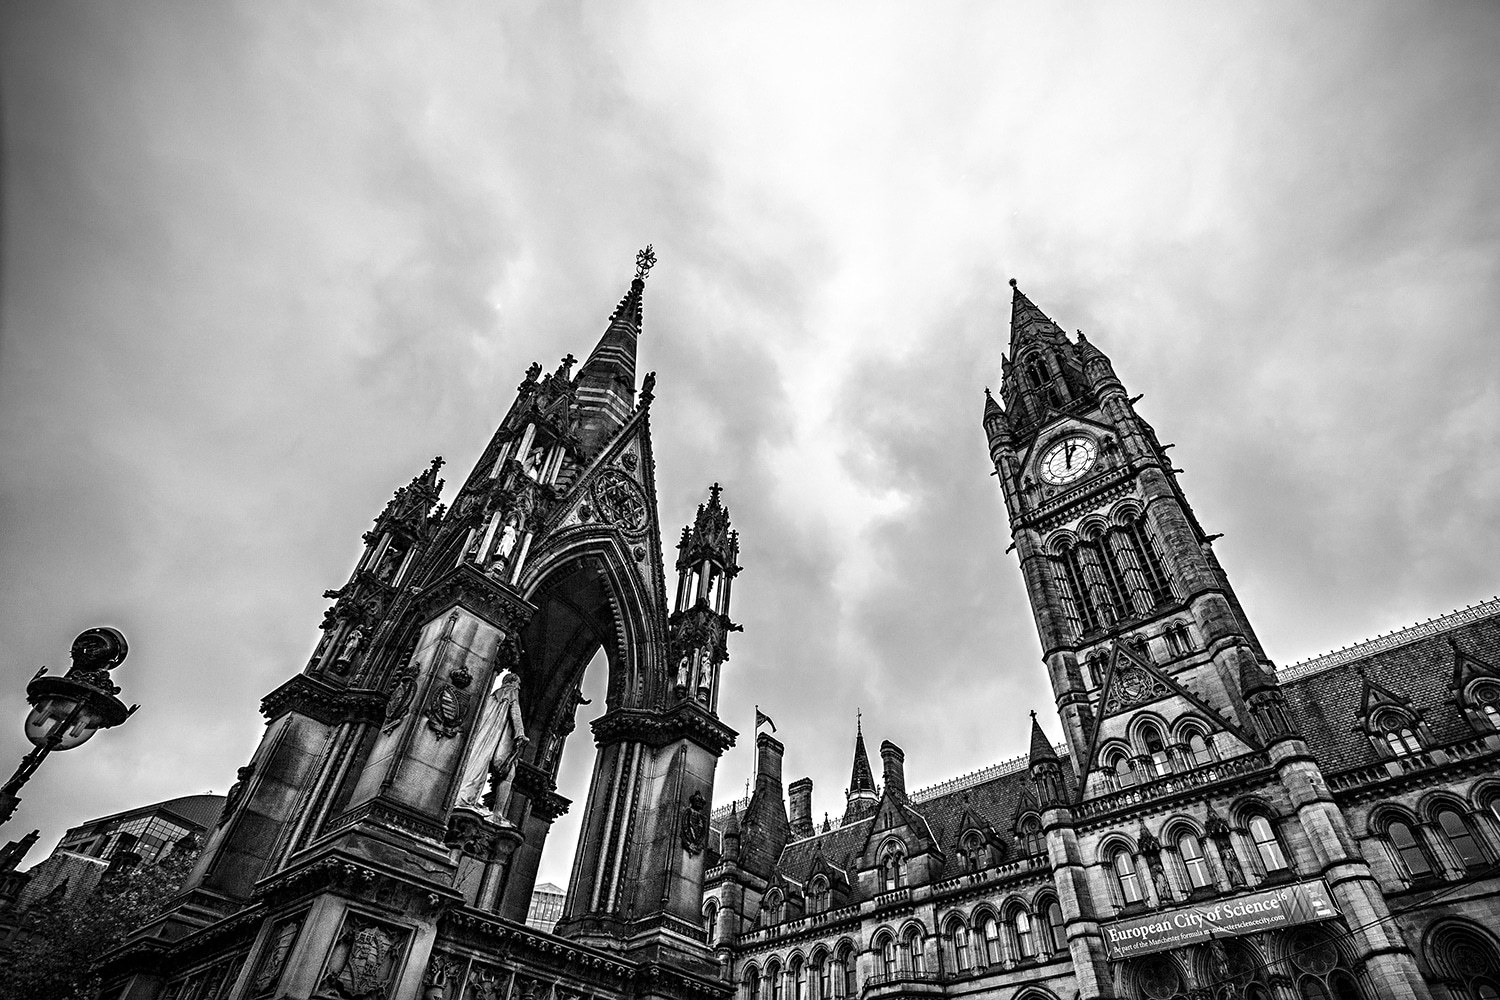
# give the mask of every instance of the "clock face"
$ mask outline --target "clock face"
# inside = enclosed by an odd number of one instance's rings
[[[1063,439],[1050,447],[1043,456],[1040,463],[1040,471],[1043,478],[1052,483],[1061,485],[1075,481],[1089,471],[1096,459],[1096,445],[1092,439],[1081,435],[1075,435]]]

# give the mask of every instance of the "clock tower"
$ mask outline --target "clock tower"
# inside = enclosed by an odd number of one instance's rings
[[[1347,923],[1351,948],[1384,995],[1423,1000],[1430,995],[1379,889],[1314,756],[1291,721],[1284,694],[1204,531],[1190,507],[1154,430],[1139,414],[1107,357],[1080,332],[1072,339],[1015,287],[1008,354],[1003,358],[1000,401],[987,392],[983,421],[1069,751],[1067,763],[1057,759],[1034,717],[1030,766],[1079,991],[1084,998],[1115,994],[1117,960],[1104,945],[1109,918],[1153,908],[1168,912],[1184,901],[1167,876],[1162,843],[1189,821],[1209,835],[1232,893],[1290,883],[1300,873],[1318,872]],[[1230,845],[1236,837],[1255,851],[1257,868],[1247,877]],[[1117,878],[1113,888],[1096,876],[1106,861]]]
[[[1071,339],[1017,287],[1013,292],[1009,352],[1003,357],[1000,400],[987,393],[984,424],[1068,745],[1088,792],[1101,792],[1154,777],[1194,754],[1232,756],[1256,744],[1240,680],[1247,665],[1266,664],[1264,653],[1185,495],[1155,431],[1138,412],[1106,355],[1079,333]],[[1156,702],[1149,721],[1128,709]]]

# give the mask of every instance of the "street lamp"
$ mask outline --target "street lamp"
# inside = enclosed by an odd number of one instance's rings
[[[109,671],[120,664],[129,652],[124,636],[112,627],[96,627],[79,634],[71,649],[72,666],[64,676],[48,675],[44,665],[27,685],[27,699],[33,708],[25,721],[25,733],[35,749],[24,757],[11,779],[0,789],[0,825],[10,819],[20,801],[17,793],[52,751],[72,749],[87,741],[97,730],[122,724],[139,706],[127,708],[116,696],[120,689],[112,683]]]

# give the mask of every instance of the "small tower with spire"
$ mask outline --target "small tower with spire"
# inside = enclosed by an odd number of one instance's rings
[[[846,809],[841,823],[845,825],[873,814],[879,802],[879,794],[876,788],[862,732],[862,720],[857,713],[856,737],[853,755],[850,783],[846,793]]]
[[[728,616],[732,583],[741,568],[738,564],[738,534],[730,528],[729,511],[721,503],[722,486],[715,482],[710,488],[709,502],[698,506],[693,526],[684,528],[678,546],[676,569],[678,574],[675,609],[669,620],[671,659],[675,670],[674,691],[677,698],[694,702],[711,713],[717,712],[720,671],[727,658],[727,634],[740,629]]]

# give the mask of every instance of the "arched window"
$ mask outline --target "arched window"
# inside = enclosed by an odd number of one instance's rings
[[[719,908],[716,902],[711,901],[704,911],[704,921],[707,943],[713,945],[716,935]]]
[[[1434,818],[1464,867],[1470,869],[1482,866],[1486,863],[1486,858],[1467,821],[1457,810],[1451,807],[1444,807],[1435,813]]]
[[[886,978],[894,978],[898,970],[897,946],[894,936],[887,934],[878,945],[881,954],[882,966],[882,972]]]
[[[1177,839],[1176,844],[1177,850],[1187,874],[1190,888],[1195,890],[1209,888],[1213,883],[1201,842],[1196,835],[1190,832],[1183,832]]]
[[[1362,1000],[1362,994],[1354,981],[1343,956],[1333,938],[1321,928],[1303,927],[1292,933],[1287,942],[1288,954],[1297,974],[1295,982],[1297,993],[1303,1000]]]
[[[840,982],[839,996],[847,1000],[857,995],[857,961],[852,946],[846,944],[841,948],[839,956]]]
[[[1382,714],[1376,721],[1376,728],[1383,736],[1387,748],[1394,757],[1401,757],[1417,753],[1422,750],[1422,744],[1410,720],[1397,712],[1389,711]]]
[[[999,924],[993,914],[987,914],[981,925],[984,951],[983,956],[985,966],[992,966],[1000,964],[1003,960],[1001,941],[1001,934]]]
[[[902,960],[905,968],[909,971],[920,975],[925,971],[924,936],[920,929],[914,926],[906,932],[903,942],[903,951]]]
[[[1114,787],[1123,789],[1134,785],[1136,780],[1133,761],[1122,751],[1116,751],[1110,756],[1108,766],[1113,778]]]
[[[1488,681],[1474,685],[1471,691],[1470,701],[1490,730],[1500,732],[1500,685]]]
[[[783,991],[782,970],[779,964],[773,963],[768,964],[766,968],[766,977],[769,989],[769,1000],[782,1000]]]
[[[1447,988],[1448,995],[1456,1000],[1495,1000],[1500,997],[1500,951],[1491,935],[1479,927],[1466,922],[1452,921],[1438,924],[1430,932],[1424,949],[1435,978]]]
[[[1185,993],[1182,975],[1175,961],[1167,955],[1158,954],[1147,956],[1137,961],[1135,973],[1137,992],[1148,1000],[1167,1000],[1181,996]]]
[[[799,954],[793,958],[790,965],[792,988],[792,1000],[807,1000],[807,973],[805,963]]]
[[[950,931],[955,969],[959,972],[968,972],[972,967],[972,959],[968,931],[961,921],[955,920],[950,926]]]
[[[890,891],[905,885],[904,852],[900,844],[893,842],[882,849],[881,864],[883,891]]]
[[[1151,777],[1160,777],[1170,772],[1166,747],[1160,729],[1153,724],[1147,723],[1140,728],[1140,736],[1145,753],[1151,761],[1148,766]]]
[[[745,975],[745,994],[748,1000],[761,1000],[761,976],[758,968],[753,965],[747,968]]]
[[[784,897],[780,889],[773,889],[766,895],[763,910],[762,923],[767,926],[774,925],[782,922],[784,914]]]
[[[825,912],[829,907],[830,901],[830,892],[828,880],[824,875],[818,875],[811,882],[809,893],[809,913]]]
[[[1036,942],[1030,914],[1025,910],[1018,907],[1011,914],[1010,923],[1017,954],[1022,961],[1036,957]]]
[[[817,952],[812,959],[814,989],[816,993],[812,1000],[830,1000],[834,997],[833,970],[833,963],[826,952]]]
[[[965,836],[963,842],[963,853],[969,872],[977,871],[985,865],[987,851],[983,836],[979,831],[970,831]]]
[[[1408,878],[1417,879],[1429,876],[1434,872],[1429,858],[1411,826],[1403,820],[1396,819],[1389,822],[1385,828],[1385,837],[1392,851],[1399,863],[1398,868],[1403,869]]]
[[[1028,856],[1034,856],[1044,853],[1045,847],[1039,820],[1032,816],[1027,816],[1020,825],[1023,852]]]
[[[1045,940],[1046,950],[1051,953],[1057,954],[1067,950],[1066,932],[1062,910],[1057,900],[1049,898],[1042,909],[1045,917]]]
[[[1262,868],[1269,874],[1288,870],[1288,863],[1281,844],[1269,820],[1262,815],[1254,815],[1249,820],[1248,829]]]
[[[1134,856],[1128,851],[1122,848],[1117,850],[1112,857],[1111,862],[1117,886],[1123,901],[1127,904],[1136,904],[1145,901],[1135,863]]]
[[[1203,734],[1196,730],[1188,730],[1186,742],[1188,753],[1192,766],[1197,767],[1212,763],[1215,758],[1211,747]]]

